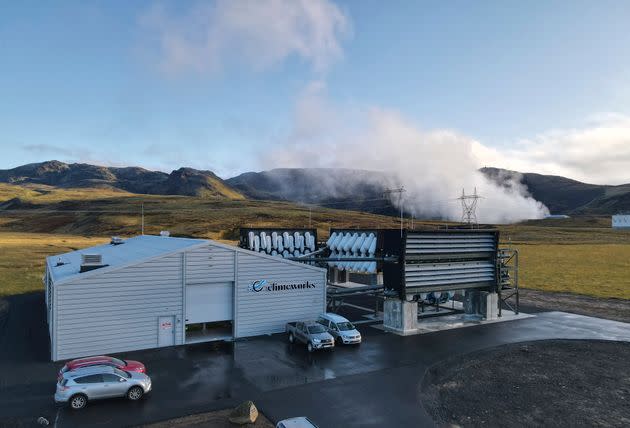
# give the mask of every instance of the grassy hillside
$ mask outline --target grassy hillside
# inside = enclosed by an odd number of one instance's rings
[[[501,185],[508,180],[514,180],[520,182],[526,186],[530,194],[537,200],[545,204],[553,214],[572,214],[583,215],[612,214],[622,211],[630,211],[630,184],[618,185],[619,186],[589,184],[559,176],[537,174],[533,173],[522,173],[496,168],[482,168],[481,172]]]
[[[0,184],[0,295],[41,289],[41,277],[44,256],[105,242],[112,235],[131,236],[140,233],[142,203],[145,210],[145,232],[151,234],[167,229],[175,235],[217,239],[229,242],[236,241],[239,227],[317,227],[319,239],[326,239],[330,227],[399,228],[398,218],[355,212],[302,206],[291,203],[243,200],[210,200],[192,197],[139,195],[104,189],[59,189],[40,185],[16,186]],[[611,230],[610,217],[590,217],[535,221],[500,227],[503,244],[517,247],[521,253],[521,285],[528,288],[579,293],[595,296],[630,299],[630,231]],[[431,227],[440,223],[416,221],[417,227]]]
[[[60,235],[25,233],[12,233],[0,232],[0,296],[18,294],[43,289],[42,277],[44,271],[45,257],[51,255],[75,250],[107,242],[106,238],[90,238],[73,235]]]
[[[140,233],[142,206],[144,210],[145,233],[155,233],[168,228],[174,235],[232,239],[236,230],[241,227],[275,226],[280,227],[317,227],[321,236],[325,235],[330,227],[366,227],[377,228],[400,227],[396,218],[363,213],[297,205],[293,203],[240,200],[210,200],[196,197],[174,196],[139,195],[102,189],[62,189],[34,187],[3,185],[0,189],[5,205],[11,203],[6,209],[0,209],[0,231],[75,234],[90,236],[102,236],[117,235],[128,236]]]

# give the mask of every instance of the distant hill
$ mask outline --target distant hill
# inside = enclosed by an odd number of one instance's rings
[[[166,195],[182,195],[212,198],[243,199],[243,195],[233,189],[211,171],[196,170],[191,168],[181,168],[168,174],[156,171],[151,171],[137,167],[105,167],[79,163],[69,164],[57,161],[29,164],[6,170],[0,170],[0,182],[15,184],[42,184],[64,188],[103,187],[121,189],[132,193]]]
[[[247,172],[226,180],[221,179],[211,171],[180,167],[169,174],[136,167],[105,167],[79,163],[69,164],[57,161],[46,161],[0,171],[0,183],[21,184],[41,184],[63,188],[78,188],[101,187],[141,194],[197,196],[212,199],[245,199],[283,201],[314,204],[331,208],[370,212],[379,214],[396,215],[397,210],[388,199],[383,197],[385,191],[389,188],[401,186],[395,179],[383,172],[337,168],[285,168],[259,172]],[[545,204],[553,214],[572,214],[607,215],[630,210],[630,184],[615,186],[588,184],[558,176],[524,173],[495,168],[482,168],[481,172],[498,183],[507,185],[507,181],[516,180],[525,185],[533,198]]]
[[[281,200],[313,203],[333,206],[339,208],[367,211],[385,214],[396,214],[396,210],[389,201],[383,199],[383,194],[387,187],[398,187],[396,180],[381,172],[346,169],[306,169],[277,169],[260,172],[250,172],[225,180],[228,184],[251,199]],[[543,203],[555,214],[612,214],[621,211],[630,211],[630,185],[612,186],[588,184],[558,176],[524,173],[495,168],[484,168],[480,171],[499,184],[505,184],[509,181],[516,180],[524,184],[534,199]]]
[[[482,168],[481,172],[500,184],[510,179],[516,179],[525,185],[533,198],[545,204],[553,214],[599,214],[603,215],[612,214],[622,211],[630,211],[630,184],[614,186],[589,184],[559,176],[547,175],[532,173],[522,173],[496,168]]]
[[[251,199],[289,201],[321,205],[332,208],[365,211],[381,214],[393,214],[397,212],[388,199],[383,197],[384,191],[388,188],[387,182],[395,186],[396,180],[382,172],[336,168],[282,168],[259,172],[248,172],[226,180],[229,185]]]

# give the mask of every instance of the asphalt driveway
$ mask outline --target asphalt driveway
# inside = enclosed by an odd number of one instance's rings
[[[299,415],[308,415],[322,427],[383,426],[433,426],[433,421],[421,405],[419,388],[426,369],[446,358],[509,343],[557,338],[578,339],[630,340],[630,324],[557,312],[538,313],[534,318],[471,327],[416,336],[401,337],[383,332],[362,324],[359,328],[364,336],[364,343],[358,347],[340,347],[331,352],[308,354],[302,346],[288,344],[284,335],[267,336],[230,343],[213,343],[125,353],[118,356],[144,361],[153,380],[154,391],[139,403],[116,400],[91,403],[84,411],[76,412],[53,405],[56,372],[60,364],[48,362],[47,335],[42,294],[30,294],[9,298],[9,313],[0,325],[0,426],[34,426],[38,416],[44,416],[57,426],[131,426],[230,407],[250,398],[271,421]]]

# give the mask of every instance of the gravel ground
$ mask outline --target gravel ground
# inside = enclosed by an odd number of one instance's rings
[[[420,397],[425,408],[439,426],[493,426],[512,427],[535,426],[582,426],[625,427],[630,426],[630,343],[618,342],[554,340],[508,345],[447,360],[428,370],[421,386]]]
[[[143,428],[178,428],[183,427],[206,428],[234,428],[240,426],[229,422],[229,415],[232,409],[228,409],[219,411],[193,415],[143,426]],[[260,412],[255,424],[240,425],[241,427],[258,428],[272,428],[275,426],[264,416]]]
[[[549,311],[549,310],[569,312],[584,315],[597,317],[630,323],[630,300],[607,298],[599,298],[569,293],[549,292],[520,288],[520,298],[521,310],[527,313],[531,308],[537,311],[544,310]]]

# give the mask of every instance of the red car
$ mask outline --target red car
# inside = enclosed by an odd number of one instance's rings
[[[105,365],[115,367],[121,370],[142,373],[146,373],[146,368],[144,364],[140,362],[131,360],[124,360],[108,356],[96,356],[92,357],[89,357],[77,359],[67,362],[60,370],[58,374],[58,380],[62,380],[63,373],[80,368],[98,365]]]

